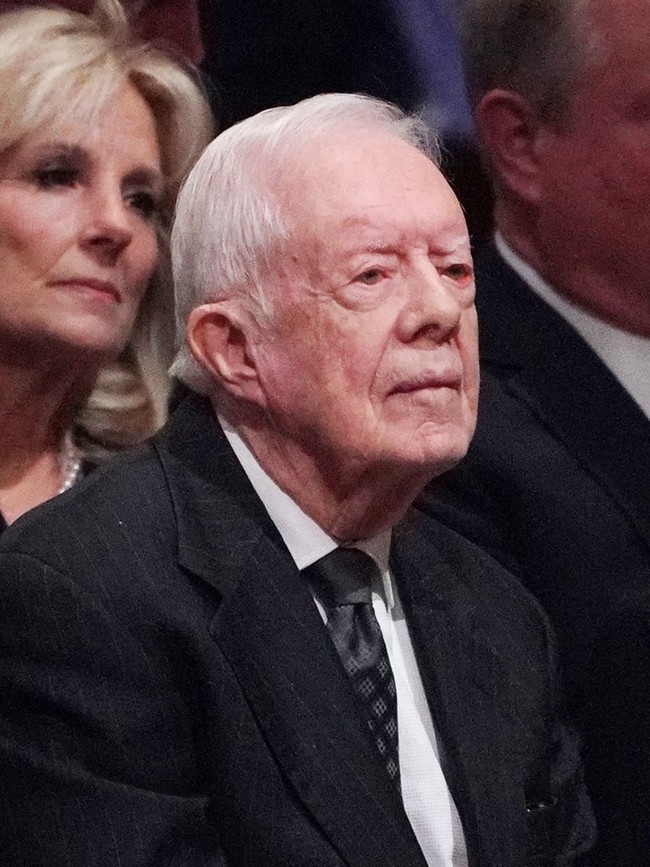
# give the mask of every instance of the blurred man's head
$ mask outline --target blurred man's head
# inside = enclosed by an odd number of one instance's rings
[[[465,0],[464,28],[467,75],[481,137],[493,174],[497,199],[496,224],[513,248],[536,268],[555,288],[605,319],[631,331],[650,335],[650,210],[647,205],[650,190],[650,0]]]

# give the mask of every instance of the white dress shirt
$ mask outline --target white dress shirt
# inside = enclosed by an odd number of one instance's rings
[[[373,557],[381,572],[381,582],[372,588],[373,607],[383,636],[396,684],[401,788],[405,811],[429,867],[467,867],[467,857],[461,822],[441,769],[435,731],[421,681],[403,612],[388,564],[391,532],[387,531],[357,546]],[[231,446],[271,518],[278,529],[297,567],[302,570],[338,547],[336,542],[329,536],[266,474],[239,435],[225,419],[218,417]],[[315,600],[324,622],[326,617],[322,606]]]
[[[495,234],[495,243],[502,257],[531,289],[577,331],[640,407],[646,416],[650,419],[650,339],[618,328],[571,302],[546,283],[536,270],[515,253],[499,232]]]

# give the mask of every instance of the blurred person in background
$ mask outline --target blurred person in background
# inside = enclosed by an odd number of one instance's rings
[[[201,61],[204,53],[200,22],[198,0],[123,0],[122,4],[135,35],[163,49],[171,49],[197,66]],[[77,12],[90,13],[94,5],[94,0],[58,0],[58,5]],[[0,12],[11,10],[21,7],[43,5],[41,0],[0,0]]]
[[[192,72],[164,54],[133,39],[118,0],[100,0],[91,16],[55,8],[29,8],[0,15],[0,322],[0,529],[34,506],[70,487],[89,467],[149,436],[165,420],[168,391],[167,369],[172,348],[172,301],[167,256],[168,228],[177,186],[211,135],[211,113]]]
[[[602,642],[617,609],[650,585],[650,210],[650,0],[544,0],[464,0],[464,37],[468,84],[496,195],[496,238],[477,258],[477,302],[481,337],[482,385],[477,433],[465,462],[439,486],[431,487],[425,506],[483,546],[520,576],[549,612],[560,637],[572,709],[586,736],[587,771],[600,826],[600,863],[611,865],[647,864],[650,838],[647,810],[650,773],[639,773],[636,714],[628,713],[625,727],[614,700],[600,703],[593,697],[609,694],[601,665],[592,666],[592,656],[605,657]],[[627,695],[633,702],[648,681],[647,667],[629,664],[633,649],[625,666],[637,689],[628,684]]]

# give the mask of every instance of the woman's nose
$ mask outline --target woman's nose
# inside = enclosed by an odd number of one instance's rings
[[[116,256],[129,245],[133,236],[132,217],[120,190],[103,189],[97,191],[90,197],[87,212],[87,222],[83,230],[83,241],[86,246],[111,257]]]

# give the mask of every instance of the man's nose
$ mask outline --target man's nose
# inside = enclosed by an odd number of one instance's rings
[[[459,291],[450,279],[443,277],[432,262],[419,265],[409,281],[408,288],[408,297],[401,318],[401,338],[408,342],[422,338],[439,342],[444,342],[457,331],[460,323],[463,307]]]

